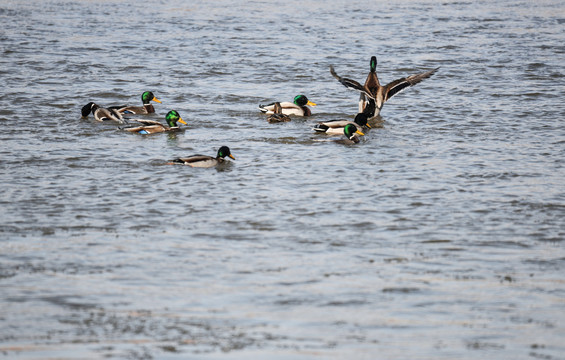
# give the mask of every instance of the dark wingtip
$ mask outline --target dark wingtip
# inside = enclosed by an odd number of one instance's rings
[[[435,75],[435,73],[441,68],[439,67],[438,67],[430,71],[429,72],[429,77],[433,76],[431,75]]]

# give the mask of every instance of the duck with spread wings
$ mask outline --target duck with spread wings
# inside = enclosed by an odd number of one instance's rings
[[[377,63],[376,57],[372,55],[370,63],[370,71],[363,86],[357,81],[339,76],[335,71],[332,65],[330,65],[330,72],[341,84],[348,88],[361,92],[360,107],[370,106],[374,106],[374,110],[366,111],[372,113],[373,117],[379,115],[384,103],[392,97],[408,87],[412,86],[432,76],[440,67],[429,71],[404,77],[393,81],[384,86],[380,84],[376,71]],[[367,97],[364,100],[363,96]]]

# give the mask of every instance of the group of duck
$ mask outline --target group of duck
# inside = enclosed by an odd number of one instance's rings
[[[147,91],[142,94],[142,106],[130,106],[126,105],[116,106],[111,106],[107,108],[101,107],[91,101],[80,110],[83,117],[87,117],[91,113],[97,121],[113,121],[122,124],[129,124],[128,126],[120,127],[120,129],[125,131],[144,135],[165,132],[181,131],[179,124],[188,125],[176,110],[172,110],[167,113],[165,118],[166,124],[154,120],[144,119],[133,119],[126,117],[130,115],[139,115],[156,113],[152,102],[162,103],[154,95],[151,91]],[[204,155],[194,155],[171,160],[166,164],[179,164],[188,165],[194,167],[213,167],[225,162],[225,158],[229,157],[235,160],[235,157],[231,154],[231,150],[226,146],[221,146],[218,151],[216,157]],[[138,124],[130,124],[134,122]]]
[[[353,121],[345,120],[336,120],[317,123],[312,130],[332,135],[345,135],[338,141],[350,144],[359,143],[359,137],[364,135],[363,131],[370,128],[369,121],[375,119],[379,114],[385,102],[403,90],[418,83],[427,78],[431,77],[439,68],[397,79],[383,86],[380,83],[376,72],[377,60],[374,55],[370,61],[370,71],[363,85],[357,81],[339,76],[330,64],[330,72],[341,84],[360,93],[359,110]],[[163,132],[178,131],[181,124],[188,125],[176,110],[169,111],[165,117],[166,125],[154,120],[128,118],[132,115],[150,114],[156,112],[151,102],[161,103],[150,90],[142,93],[142,106],[133,106],[123,105],[104,108],[99,106],[92,101],[82,108],[82,116],[86,117],[91,113],[97,121],[111,121],[129,125],[119,128],[125,131],[144,135]],[[292,102],[274,102],[267,105],[259,105],[259,110],[263,113],[269,115],[266,120],[270,123],[277,123],[291,121],[291,116],[311,116],[312,112],[308,106],[317,106],[304,95],[297,95]],[[235,160],[228,146],[221,146],[218,151],[216,156],[194,155],[187,157],[170,160],[167,164],[181,164],[196,167],[212,167],[224,163],[226,156]]]

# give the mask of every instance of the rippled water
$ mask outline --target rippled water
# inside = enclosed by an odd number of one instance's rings
[[[440,2],[424,0],[391,2],[332,1],[291,1],[278,5],[262,1],[217,0],[193,4],[170,0],[145,5],[128,1],[21,1],[0,1],[0,77],[1,167],[0,274],[0,354],[10,358],[301,359],[565,359],[565,250],[565,199],[564,10],[561,1]],[[392,98],[381,111],[382,126],[372,129],[357,146],[338,145],[311,131],[316,121],[354,118],[359,95],[341,85],[328,72],[331,63],[339,74],[364,82],[372,55],[378,56],[381,83],[440,66],[436,75]],[[103,105],[135,104],[144,90],[151,90],[162,102],[148,118],[160,120],[174,107],[189,124],[183,133],[140,136],[119,131],[116,125],[80,118],[80,108],[91,100]],[[275,100],[288,101],[301,92],[318,104],[312,118],[296,118],[290,123],[268,124],[256,106]],[[221,170],[164,165],[167,159],[198,153],[214,155],[220,145],[228,145],[237,159]]]

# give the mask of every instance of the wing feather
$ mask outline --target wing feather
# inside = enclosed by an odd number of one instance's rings
[[[413,75],[403,78],[398,79],[386,85],[385,90],[385,102],[393,96],[399,93],[408,87],[412,86],[432,76],[439,68],[439,67],[430,71]]]
[[[134,121],[145,125],[158,125],[164,127],[166,126],[158,121],[146,119],[130,119],[130,121]]]
[[[366,92],[365,88],[358,82],[354,80],[340,77],[335,71],[332,65],[330,65],[330,71],[332,75],[333,76],[343,85],[348,88],[363,92],[364,93]]]
[[[192,156],[185,158],[178,158],[185,163],[192,163],[201,161],[205,161],[215,159],[213,157],[205,155],[192,155]]]
[[[329,128],[340,128],[344,127],[348,124],[353,123],[352,121],[344,120],[332,120],[334,121],[320,122],[319,124],[326,126]]]
[[[201,167],[206,168],[215,166],[219,164],[223,160],[216,159],[215,157],[203,155],[195,155],[187,158],[180,158],[175,161],[177,162],[181,162],[186,165],[194,167]]]

